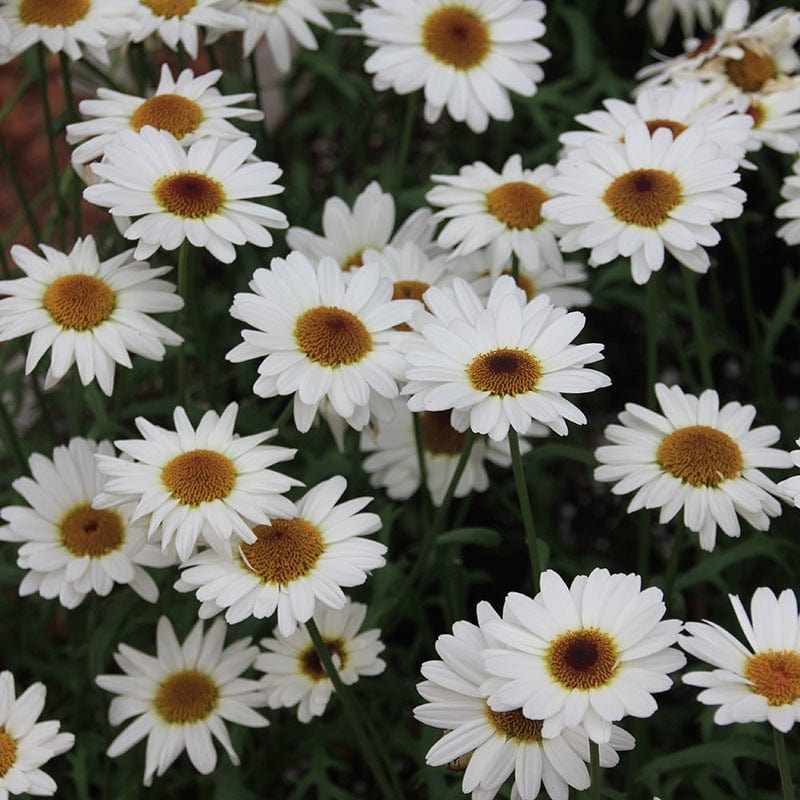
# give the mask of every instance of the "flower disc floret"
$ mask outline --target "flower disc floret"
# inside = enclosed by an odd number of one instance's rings
[[[169,131],[176,139],[180,140],[197,129],[203,120],[202,108],[195,102],[179,94],[160,94],[147,99],[136,108],[130,118],[131,125],[137,132],[147,125],[155,128]]]
[[[49,27],[64,26],[71,26],[85,17],[90,7],[90,0],[59,0],[55,3],[50,0],[21,0],[19,7],[19,18],[26,25],[37,25]]]
[[[256,537],[255,543],[241,545],[242,555],[248,567],[265,581],[281,585],[286,585],[306,575],[314,568],[325,549],[325,544],[318,528],[303,518],[294,518],[289,520],[275,519],[270,525],[258,526],[253,530]]]
[[[435,59],[456,69],[463,70],[474,68],[483,62],[490,50],[490,33],[488,27],[477,13],[462,5],[446,5],[431,11],[423,23],[422,38],[424,47]]]
[[[93,275],[81,274],[69,274],[56,279],[46,288],[43,299],[43,305],[55,322],[63,328],[81,331],[91,330],[108,319],[113,312],[116,302],[116,295],[106,283]]]
[[[112,511],[94,509],[88,503],[68,513],[59,525],[61,538],[66,549],[74,556],[79,557],[88,556],[92,558],[100,557],[117,550],[124,541],[124,526],[118,514]]]
[[[734,440],[728,435],[717,429],[707,425],[692,425],[677,430],[665,436],[658,448],[656,455],[659,464],[668,472],[677,478],[694,486],[705,486],[716,487],[723,481],[735,478],[741,473],[743,462],[741,450]]]
[[[551,677],[567,689],[587,690],[598,688],[608,683],[613,677],[618,665],[618,649],[614,639],[601,630],[594,628],[574,629],[559,635],[549,644],[546,655],[547,665]]]
[[[10,770],[15,763],[17,758],[17,747],[15,739],[9,735],[1,725],[0,727],[0,778],[4,777]]]
[[[192,724],[208,718],[217,706],[219,696],[217,686],[209,676],[195,669],[183,669],[170,675],[162,682],[157,691],[153,702],[159,716],[168,724]]]
[[[627,224],[655,228],[667,221],[670,212],[678,205],[681,199],[681,186],[674,174],[663,170],[645,169],[637,169],[615,178],[605,191],[603,199],[618,219]]]
[[[233,462],[226,456],[214,450],[202,449],[194,449],[176,456],[169,461],[163,468],[161,477],[165,487],[181,504],[193,506],[224,499],[229,496],[236,483],[237,473]]]
[[[319,306],[303,313],[296,321],[294,334],[300,348],[311,361],[325,366],[334,368],[360,361],[369,353],[372,347],[372,339],[364,323],[353,313],[344,309],[328,306]]]

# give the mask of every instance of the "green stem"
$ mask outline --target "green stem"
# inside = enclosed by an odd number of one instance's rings
[[[187,398],[186,384],[187,380],[187,362],[186,345],[188,333],[187,326],[189,299],[189,287],[188,264],[190,243],[185,239],[180,246],[178,256],[178,292],[185,302],[179,313],[178,322],[178,333],[183,337],[183,341],[178,351],[177,378],[177,384],[178,404],[185,407]]]
[[[415,441],[420,478],[420,485],[424,498],[429,498],[429,492],[427,474],[427,466],[425,458],[425,454],[424,441],[422,431],[422,414],[412,413]]]
[[[20,83],[12,95],[0,107],[0,122],[11,112],[22,97],[27,91],[36,81],[36,76],[29,72],[24,79]]]
[[[694,276],[688,268],[681,267],[687,299],[690,309],[695,342],[697,350],[701,376],[705,388],[713,388],[713,380],[710,351],[708,341],[703,326],[700,306]]]
[[[647,583],[649,568],[650,556],[652,541],[652,515],[649,510],[645,510],[637,516],[639,525],[637,543],[637,571],[641,578],[643,583]]]
[[[70,124],[78,121],[78,111],[74,96],[70,71],[70,64],[68,56],[62,51],[60,55],[60,66],[66,101],[67,113],[67,119]],[[72,184],[73,220],[73,237],[79,237],[82,228],[81,211],[82,193],[80,180],[75,172]]]
[[[528,490],[523,467],[518,435],[515,429],[509,428],[509,443],[511,455],[512,467],[524,527],[532,574],[534,594],[538,592],[540,576],[542,571],[538,551],[538,542],[533,519]]]
[[[6,407],[5,402],[0,399],[0,423],[2,426],[4,439],[9,452],[13,455],[21,471],[25,474],[28,470],[27,463],[21,443],[14,427],[13,421]]]
[[[26,222],[31,231],[33,237],[36,242],[41,242],[41,230],[28,200],[23,190],[19,174],[14,163],[1,136],[0,138],[0,156],[19,202]]]
[[[777,728],[773,728],[773,735],[776,753],[777,762],[781,780],[782,791],[784,800],[795,800],[795,793],[790,770],[785,743],[785,737]]]
[[[417,93],[413,92],[408,97],[398,145],[393,177],[393,190],[395,193],[399,191],[403,184],[403,179],[409,152],[411,134],[415,117],[418,102],[417,97]]]
[[[519,286],[519,260],[516,253],[512,253],[511,258],[510,274]]]
[[[81,62],[81,67],[93,73],[96,77],[100,78],[102,87],[103,86],[119,92],[123,92],[123,88],[109,74],[87,59],[83,59]]]
[[[599,745],[595,742],[590,740],[589,744],[590,758],[591,800],[601,800],[601,776],[599,754]]]
[[[653,408],[655,401],[655,393],[654,388],[658,373],[658,333],[659,329],[658,322],[660,288],[658,284],[659,273],[655,272],[651,276],[646,288],[646,329],[647,333],[646,356],[647,371],[646,376],[647,383],[646,390],[648,401],[648,407]]]
[[[668,604],[670,602],[676,577],[681,553],[685,543],[687,532],[686,526],[682,522],[678,524],[676,533],[673,542],[668,561],[664,585],[664,602]]]
[[[396,791],[385,771],[386,768],[377,752],[382,747],[380,738],[369,736],[360,710],[350,689],[342,682],[327,646],[313,618],[305,624],[320,661],[325,671],[332,683],[348,722],[357,740],[363,756],[379,787],[382,794],[386,800],[402,800],[403,795]],[[384,762],[388,760],[388,756],[384,756]],[[394,774],[390,769],[389,774]]]
[[[272,425],[273,428],[277,429],[279,433],[293,415],[293,410],[294,402],[291,398],[278,417]]]

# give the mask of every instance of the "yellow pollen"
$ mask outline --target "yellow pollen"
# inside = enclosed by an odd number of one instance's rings
[[[116,296],[113,290],[103,281],[93,276],[85,274],[70,274],[58,278],[50,284],[44,294],[43,305],[55,322],[65,328],[81,331],[90,330],[109,318],[115,308]]]
[[[281,4],[284,0],[249,0],[249,2],[254,3],[258,5],[271,6],[276,6]]]
[[[658,448],[656,456],[661,467],[674,476],[696,487],[703,486],[715,487],[725,480],[735,478],[743,469],[743,460],[740,448],[731,437],[715,428],[704,425],[694,425],[678,429],[664,437]]]
[[[216,451],[204,449],[195,449],[181,454],[170,460],[162,469],[162,482],[169,492],[183,504],[195,506],[201,503],[223,499],[231,493],[235,485],[237,473],[232,461],[224,455]]]
[[[683,132],[687,129],[686,125],[678,121],[662,118],[654,118],[656,119],[647,120],[645,123],[651,135],[651,137],[658,128],[665,128],[671,131],[674,140]]]
[[[542,220],[541,211],[542,204],[551,196],[537,186],[523,181],[516,181],[503,184],[490,191],[486,197],[489,212],[508,227],[515,229],[531,229],[537,227]]]
[[[615,674],[617,667],[618,650],[615,642],[609,635],[595,628],[590,627],[565,632],[554,639],[549,646],[545,656],[550,676],[567,689],[590,690],[606,684]]]
[[[165,176],[159,179],[153,190],[156,199],[164,210],[183,218],[199,219],[216,214],[227,198],[222,185],[216,180],[202,173],[187,171]]]
[[[167,18],[180,17],[189,12],[196,5],[196,0],[142,0],[143,4],[152,10],[155,15]]]
[[[26,25],[34,24],[46,27],[71,26],[86,16],[91,6],[89,0],[22,0],[19,7],[19,18]]]
[[[430,284],[421,281],[411,280],[402,280],[394,283],[393,288],[393,299],[412,299],[423,303],[422,296],[430,287]],[[401,323],[395,326],[395,329],[403,331],[412,331],[411,326],[406,323]]]
[[[351,269],[363,266],[363,253],[366,248],[362,248],[354,253],[347,257],[341,265],[341,269],[346,272]]]
[[[118,549],[124,540],[124,529],[119,515],[112,510],[95,510],[88,503],[69,512],[62,520],[59,525],[60,538],[63,544],[70,553],[78,558],[86,556],[98,558]]]
[[[363,322],[354,314],[344,309],[330,306],[318,306],[303,313],[297,320],[294,330],[294,335],[300,349],[312,361],[324,366],[335,367],[354,363],[364,358],[372,350],[372,337]]]
[[[729,79],[744,92],[757,92],[761,90],[766,82],[775,77],[777,73],[774,62],[768,55],[759,53],[743,46],[742,48],[744,55],[740,60],[727,59],[725,67]]]
[[[474,11],[461,5],[451,5],[439,8],[428,15],[422,27],[422,42],[424,47],[436,60],[461,70],[468,70],[480,64],[488,54],[490,49],[489,31],[486,25]]]
[[[756,129],[760,128],[765,119],[764,107],[760,102],[756,101],[750,104],[745,113],[749,114],[753,120],[753,128]]]
[[[657,227],[667,219],[669,211],[677,206],[681,198],[682,188],[676,177],[672,173],[657,169],[638,169],[623,174],[615,179],[606,190],[603,196],[604,201],[618,219],[628,224],[646,227]]]
[[[501,348],[476,356],[467,368],[466,372],[474,388],[480,391],[486,391],[495,395],[514,395],[533,391],[543,374],[541,365],[537,358],[524,350],[508,348]]]
[[[534,280],[527,275],[518,272],[516,279],[517,285],[525,292],[527,300],[529,301],[535,297],[537,292],[537,288]],[[510,269],[505,269],[501,274],[508,275],[512,275]],[[491,274],[486,271],[485,275]]]
[[[768,699],[769,706],[778,706],[792,703],[800,697],[800,653],[794,650],[770,651],[761,652],[747,658],[743,675],[753,684],[752,691]]]
[[[159,687],[154,702],[156,710],[163,720],[170,724],[191,724],[206,719],[216,707],[218,700],[218,691],[215,683],[208,675],[193,669],[185,669],[169,675]]]
[[[486,703],[485,714],[496,731],[519,741],[526,742],[538,742],[542,740],[542,734],[543,720],[530,719],[524,716],[521,709],[506,711],[494,711]]]
[[[316,651],[311,644],[300,656],[300,667],[302,672],[311,680],[315,682],[327,679],[327,675]],[[334,658],[334,662],[340,671],[345,667],[347,660],[347,653],[344,640],[340,638],[335,639],[324,639],[324,643],[332,657],[334,656],[338,657],[338,665]]]
[[[448,409],[447,411],[423,411],[420,420],[422,440],[425,450],[434,455],[457,455],[462,452],[467,433],[456,431],[450,423],[451,413]]]
[[[240,545],[244,560],[242,566],[260,576],[264,581],[281,585],[286,585],[309,573],[325,549],[324,541],[316,526],[301,517],[291,519],[273,519],[270,525],[259,525],[252,529],[257,538],[255,543]]]
[[[192,100],[177,94],[161,94],[152,97],[144,101],[133,113],[130,121],[133,128],[138,132],[146,125],[170,132],[175,138],[180,140],[186,135],[195,131],[203,121],[203,115],[200,106]]]
[[[3,778],[16,762],[17,750],[16,740],[7,733],[2,725],[0,727],[0,779]]]

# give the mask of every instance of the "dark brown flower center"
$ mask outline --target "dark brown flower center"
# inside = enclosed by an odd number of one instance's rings
[[[587,690],[600,687],[609,681],[617,670],[618,647],[609,635],[598,629],[590,627],[565,632],[552,641],[545,656],[550,676],[567,689]]]
[[[118,514],[110,510],[95,510],[88,503],[69,512],[60,523],[60,538],[67,550],[74,556],[79,558],[86,556],[98,558],[118,549],[124,540],[124,527]]]
[[[320,659],[312,644],[300,655],[300,664],[302,672],[311,680],[316,682],[327,679],[327,675]],[[344,640],[340,639],[324,639],[324,642],[331,656],[338,656],[338,661],[337,670],[341,671],[346,666],[347,658],[347,652]]]
[[[509,348],[499,348],[476,356],[467,368],[467,374],[474,388],[480,391],[486,391],[495,395],[514,395],[533,391],[543,374],[541,365],[536,357],[524,350]]]
[[[743,675],[753,684],[752,691],[768,699],[769,706],[777,706],[793,703],[800,697],[800,653],[793,650],[776,651],[772,650],[758,653],[747,658]]]
[[[506,711],[494,711],[487,704],[485,708],[486,715],[494,728],[500,733],[522,742],[538,742],[542,740],[542,734],[543,720],[530,719],[524,716],[521,709]]]
[[[737,60],[728,59],[725,64],[725,69],[730,80],[741,89],[746,92],[757,92],[761,90],[766,82],[776,76],[777,72],[773,61],[767,54],[762,54],[743,46],[742,49],[744,54],[742,58]]]
[[[426,451],[434,455],[457,455],[462,452],[464,441],[467,436],[467,432],[457,432],[450,423],[451,411],[425,411],[421,413],[420,422],[423,444]]]
[[[153,11],[156,15],[168,18],[177,17],[181,17],[187,13],[195,6],[197,0],[142,0],[142,3]]]
[[[216,214],[226,199],[223,187],[217,180],[199,172],[187,171],[164,176],[155,184],[154,191],[156,199],[164,210],[183,218],[200,219]]]

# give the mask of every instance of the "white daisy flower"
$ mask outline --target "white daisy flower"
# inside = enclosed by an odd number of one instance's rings
[[[539,63],[550,58],[551,52],[536,41],[546,32],[542,20],[546,12],[545,3],[536,0],[409,0],[400,4],[394,0],[376,0],[376,7],[363,10],[356,16],[369,45],[378,48],[366,61],[364,70],[373,75],[373,86],[379,91],[392,88],[400,95],[424,89],[425,100],[424,115],[428,123],[436,123],[445,107],[453,120],[465,122],[475,132],[485,132],[490,118],[508,121],[514,117],[508,90],[527,97],[533,96],[544,75]]]
[[[260,619],[271,616],[277,610],[278,629],[282,636],[291,636],[299,623],[306,623],[313,614],[316,601],[331,608],[342,609],[347,600],[340,587],[351,587],[364,583],[370,571],[385,565],[386,545],[362,537],[380,530],[382,523],[377,514],[360,512],[373,498],[359,497],[337,505],[346,488],[346,480],[339,475],[318,484],[297,502],[292,514],[284,518],[273,517],[270,524],[256,526],[253,530],[257,540],[251,544],[239,544],[238,553],[230,557],[206,550],[183,563],[181,577],[174,587],[180,591],[195,591],[201,604],[200,617],[207,618],[226,609],[225,620],[232,625],[251,616]]]
[[[619,417],[621,425],[607,425],[605,435],[612,445],[599,447],[594,454],[601,464],[594,472],[595,480],[615,482],[611,492],[618,495],[636,492],[627,509],[631,513],[642,508],[660,508],[660,523],[666,523],[683,508],[683,522],[689,530],[698,533],[701,549],[714,550],[718,525],[727,536],[738,537],[741,533],[737,514],[758,530],[768,530],[771,518],[781,515],[781,505],[772,495],[781,496],[780,488],[758,468],[789,468],[792,462],[789,453],[769,446],[779,440],[780,432],[776,426],[751,427],[757,411],[753,406],[731,401],[720,408],[718,392],[707,388],[698,397],[684,393],[680,387],[656,384],[655,391],[663,415],[629,402]]]
[[[70,733],[59,733],[60,722],[51,720],[36,722],[45,705],[46,687],[38,681],[29,687],[16,698],[14,675],[9,671],[1,671],[0,676],[0,799],[8,800],[9,795],[28,794],[39,796],[53,796],[57,788],[55,781],[40,768],[52,758],[71,749],[74,743],[74,735]]]
[[[232,349],[225,358],[235,363],[262,357],[253,391],[261,397],[294,394],[294,421],[300,432],[309,430],[322,400],[328,398],[335,411],[357,430],[362,430],[372,413],[381,419],[390,419],[393,414],[391,400],[399,395],[398,382],[404,376],[404,362],[396,344],[398,338],[409,335],[391,329],[410,318],[417,302],[410,300],[392,300],[393,288],[390,279],[383,277],[380,265],[373,262],[357,270],[346,280],[337,263],[330,257],[323,258],[316,267],[300,252],[293,252],[285,259],[273,258],[270,269],[257,269],[249,286],[254,293],[236,293],[230,312],[232,316],[255,328],[242,331],[244,342]]]
[[[413,242],[427,253],[431,252],[434,229],[430,209],[418,209],[393,233],[395,222],[395,204],[392,195],[383,191],[378,183],[373,181],[357,196],[352,209],[339,197],[327,198],[323,208],[322,222],[323,236],[318,235],[307,229],[295,226],[290,227],[287,233],[287,243],[290,248],[300,252],[313,262],[327,256],[333,257],[344,271],[362,265],[365,251],[382,251],[388,244],[401,248],[406,242]]]
[[[101,157],[110,143],[114,142],[121,130],[139,131],[146,126],[169,131],[185,147],[206,136],[226,140],[245,138],[246,134],[227,121],[234,118],[255,121],[263,120],[263,113],[258,109],[236,107],[239,103],[252,101],[256,95],[250,93],[223,95],[214,86],[223,74],[219,69],[197,76],[189,69],[183,70],[175,81],[168,65],[163,64],[160,79],[153,95],[148,98],[125,94],[102,87],[97,90],[98,99],[81,100],[79,108],[86,120],[68,125],[66,130],[67,142],[71,144],[82,142],[72,153],[73,164],[85,164]]]
[[[510,276],[502,276],[496,281],[485,307],[466,282],[457,278],[451,291],[431,287],[423,298],[433,314],[405,349],[408,382],[402,393],[410,395],[408,406],[411,411],[441,411],[453,409],[451,422],[456,431],[470,429],[500,442],[507,437],[510,426],[522,436],[529,432],[535,420],[562,435],[567,433],[566,420],[583,425],[587,418],[561,394],[590,392],[611,383],[606,375],[584,366],[601,359],[602,344],[570,345],[585,323],[583,314],[552,306],[546,294],[529,302]]]
[[[789,499],[795,507],[800,507],[800,475],[796,475],[780,482],[778,485],[785,497]],[[794,466],[800,467],[800,450],[795,450],[790,453]],[[795,442],[800,446],[800,438]],[[798,161],[796,167],[800,164]]]
[[[513,254],[527,270],[535,274],[549,267],[560,271],[563,261],[556,239],[565,229],[542,211],[543,203],[556,194],[543,188],[556,171],[551,165],[541,165],[534,170],[523,169],[520,155],[511,155],[499,174],[481,161],[460,168],[458,175],[431,175],[432,179],[440,184],[426,194],[426,200],[432,205],[443,208],[434,215],[434,220],[447,220],[438,237],[437,244],[444,249],[454,248],[450,258],[466,255],[488,245],[488,261],[493,276],[497,276]]]
[[[318,50],[318,45],[309,23],[331,31],[332,25],[323,12],[351,13],[346,0],[270,0],[266,2],[259,0],[237,0],[228,10],[243,19],[245,25],[242,47],[245,58],[251,54],[261,39],[265,39],[278,69],[284,73],[289,72],[292,57],[291,42],[295,41],[305,49]]]
[[[490,621],[481,626],[504,646],[483,650],[486,669],[494,677],[487,683],[489,707],[495,711],[521,710],[522,715],[543,720],[541,735],[548,739],[566,728],[582,726],[591,740],[599,743],[610,742],[612,724],[625,716],[650,717],[658,709],[652,694],[668,690],[673,683],[667,674],[682,667],[687,659],[673,646],[683,625],[677,620],[661,620],[666,610],[661,590],[654,587],[641,590],[641,576],[594,569],[589,576],[578,575],[569,586],[551,569],[541,574],[541,590],[534,599],[512,591],[506,598],[502,621]]]
[[[29,571],[19,586],[20,597],[36,593],[48,599],[57,598],[65,608],[76,608],[91,591],[103,596],[109,595],[115,583],[127,585],[148,602],[156,602],[158,595],[158,587],[141,565],[166,567],[172,562],[163,557],[158,547],[147,544],[147,524],[131,522],[132,504],[123,505],[113,511],[92,509],[92,501],[100,493],[102,480],[95,463],[96,452],[112,458],[115,450],[110,443],[74,438],[67,445],[54,448],[52,460],[40,454],[32,455],[29,462],[33,478],[23,477],[16,479],[11,485],[30,505],[3,507],[1,517],[10,524],[0,528],[0,540],[20,543],[17,566]]]
[[[8,49],[2,60],[8,60],[22,53],[40,41],[52,53],[65,52],[73,62],[81,59],[85,52],[104,65],[109,63],[108,51],[110,40],[120,37],[126,38],[135,24],[137,15],[137,0],[117,0],[112,4],[98,0],[5,0],[0,5],[0,26],[7,29],[8,36],[4,46]]]
[[[149,516],[148,537],[159,535],[165,552],[173,540],[180,560],[185,562],[200,539],[222,553],[229,553],[232,536],[251,544],[257,541],[252,524],[268,524],[272,515],[291,516],[293,504],[281,495],[300,482],[266,467],[291,460],[297,450],[262,443],[273,437],[277,429],[240,438],[233,433],[238,409],[237,403],[230,403],[221,416],[213,411],[206,411],[195,430],[182,406],[174,409],[175,431],[168,430],[139,417],[134,421],[143,439],[115,441],[116,446],[135,461],[98,454],[98,469],[106,478],[102,493],[94,501],[94,508],[114,508],[126,502],[137,502],[132,521]]]
[[[183,300],[175,291],[175,285],[159,278],[172,270],[168,266],[150,269],[148,263],[137,260],[131,249],[101,262],[92,236],[77,240],[68,255],[41,243],[42,258],[19,244],[11,248],[12,257],[26,277],[0,282],[0,294],[7,296],[0,301],[0,342],[32,334],[25,365],[26,373],[31,373],[46,352],[52,350],[44,388],[49,388],[62,378],[75,362],[82,384],[87,385],[95,379],[105,395],[112,395],[116,363],[131,369],[130,352],[158,362],[164,358],[165,345],[178,346],[184,339],[152,318],[148,314],[175,311],[183,307]]]
[[[395,400],[396,417],[391,421],[364,428],[360,438],[360,449],[366,456],[361,464],[373,486],[385,489],[388,497],[394,500],[407,500],[419,489],[421,479],[413,416],[402,399]],[[422,411],[419,418],[427,480],[427,488],[435,505],[441,505],[456,469],[467,435],[454,429],[450,423],[450,411]],[[489,486],[489,476],[486,470],[485,461],[506,468],[512,465],[508,440],[498,442],[485,438],[480,438],[475,441],[454,494],[457,499],[475,492],[485,492]],[[523,439],[520,443],[521,453],[527,453],[531,446]],[[548,429],[536,425],[536,435],[546,435]]]
[[[731,0],[649,0],[647,7],[647,18],[655,43],[660,46],[665,42],[676,15],[679,19],[683,36],[688,37],[694,33],[696,21],[705,30],[711,30],[714,15],[723,15]],[[624,12],[626,16],[632,16],[638,13],[644,5],[645,0],[627,0]]]
[[[107,208],[114,217],[140,217],[123,231],[127,239],[138,240],[135,257],[147,258],[160,248],[174,251],[186,238],[193,246],[205,248],[221,262],[232,263],[236,256],[234,246],[249,242],[259,247],[269,247],[273,240],[266,227],[285,228],[288,223],[283,212],[250,200],[280,194],[284,188],[274,183],[283,172],[275,162],[244,163],[255,147],[255,140],[246,137],[226,144],[213,136],[197,141],[186,150],[170,132],[145,126],[139,133],[127,129],[119,132],[117,140],[106,147],[103,162],[91,164],[91,170],[104,181],[85,188],[84,196],[88,201]]]
[[[260,682],[262,690],[266,695],[269,707],[273,709],[297,707],[297,718],[304,723],[323,714],[334,690],[305,627],[301,625],[288,637],[282,636],[277,628],[273,631],[274,638],[265,638],[259,643],[267,651],[258,656],[254,667],[265,673]],[[364,621],[367,609],[365,605],[348,601],[340,610],[318,605],[313,617],[343,684],[352,685],[363,676],[374,676],[383,672],[386,665],[379,655],[386,647],[379,641],[380,629],[358,632]]]
[[[224,648],[227,627],[222,619],[216,620],[204,634],[202,621],[196,624],[182,644],[178,641],[169,618],[162,616],[158,620],[155,658],[123,643],[113,657],[125,675],[98,675],[95,680],[99,687],[116,695],[109,708],[109,721],[113,726],[136,717],[114,740],[107,750],[107,755],[114,759],[147,737],[143,784],[150,787],[154,775],[162,776],[185,749],[194,768],[203,775],[213,773],[217,763],[217,754],[212,741],[212,735],[222,745],[234,765],[240,764],[224,722],[228,721],[249,727],[265,727],[269,722],[254,709],[265,705],[265,699],[257,681],[238,677],[254,664],[258,651],[249,638],[239,640]]]
[[[452,634],[439,635],[434,648],[442,660],[425,661],[420,669],[426,680],[417,685],[418,691],[428,702],[413,709],[415,717],[424,724],[446,730],[445,734],[427,753],[425,762],[432,766],[449,765],[464,769],[462,791],[476,800],[492,800],[507,779],[514,775],[511,797],[517,800],[536,800],[542,788],[552,800],[567,800],[570,787],[581,790],[590,787],[590,776],[585,764],[589,759],[589,739],[580,728],[565,729],[554,737],[542,738],[543,720],[525,717],[520,708],[496,712],[487,704],[485,686],[488,677],[480,653],[500,644],[485,631],[486,622],[500,619],[488,603],[482,602],[477,605],[478,626],[462,620],[453,625]],[[610,741],[599,746],[600,766],[611,767],[619,763],[618,750],[631,750],[635,744],[634,738],[616,726],[612,726]]]
[[[691,125],[697,124],[705,126],[705,142],[717,143],[720,157],[742,160],[754,121],[747,111],[747,99],[743,96],[735,102],[716,101],[717,88],[692,80],[673,86],[649,87],[638,93],[633,104],[615,98],[603,100],[604,109],[577,115],[575,120],[590,129],[589,131],[570,131],[559,135],[559,141],[568,148],[583,147],[589,141],[624,141],[626,127],[632,120],[643,121],[651,134],[659,128],[668,128],[676,140]]]
[[[646,284],[652,272],[662,268],[666,250],[688,268],[700,273],[706,272],[711,264],[705,247],[718,243],[720,236],[713,224],[727,218],[735,218],[741,215],[746,194],[732,185],[740,180],[737,159],[718,157],[718,145],[706,141],[706,126],[692,125],[674,140],[670,129],[658,128],[651,135],[644,121],[632,120],[625,128],[624,142],[587,141],[582,150],[574,149],[557,164],[558,174],[546,184],[561,195],[545,202],[543,213],[570,227],[559,242],[563,252],[572,252],[584,247],[591,248],[589,264],[595,266],[606,264],[619,256],[630,257],[633,280],[638,284]]]
[[[227,4],[225,0],[139,0],[139,17],[130,37],[132,42],[141,42],[156,33],[166,46],[175,51],[182,47],[193,60],[198,57],[199,27],[209,28],[219,32],[238,31],[244,29],[244,23],[241,18],[224,10]]]
[[[746,112],[755,120],[747,145],[748,151],[757,151],[764,145],[779,152],[795,155],[800,151],[800,75],[792,81],[791,87],[784,91],[779,91],[767,94],[763,93],[750,95],[750,104]]]
[[[697,698],[702,704],[719,706],[714,715],[714,722],[720,725],[765,721],[785,734],[800,720],[800,621],[795,593],[787,588],[777,597],[771,589],[759,586],[751,598],[750,619],[737,594],[729,597],[749,648],[720,626],[710,621],[685,623],[688,635],[680,636],[680,643],[685,651],[717,668],[712,671],[688,672],[683,675],[683,683],[704,688]]]

